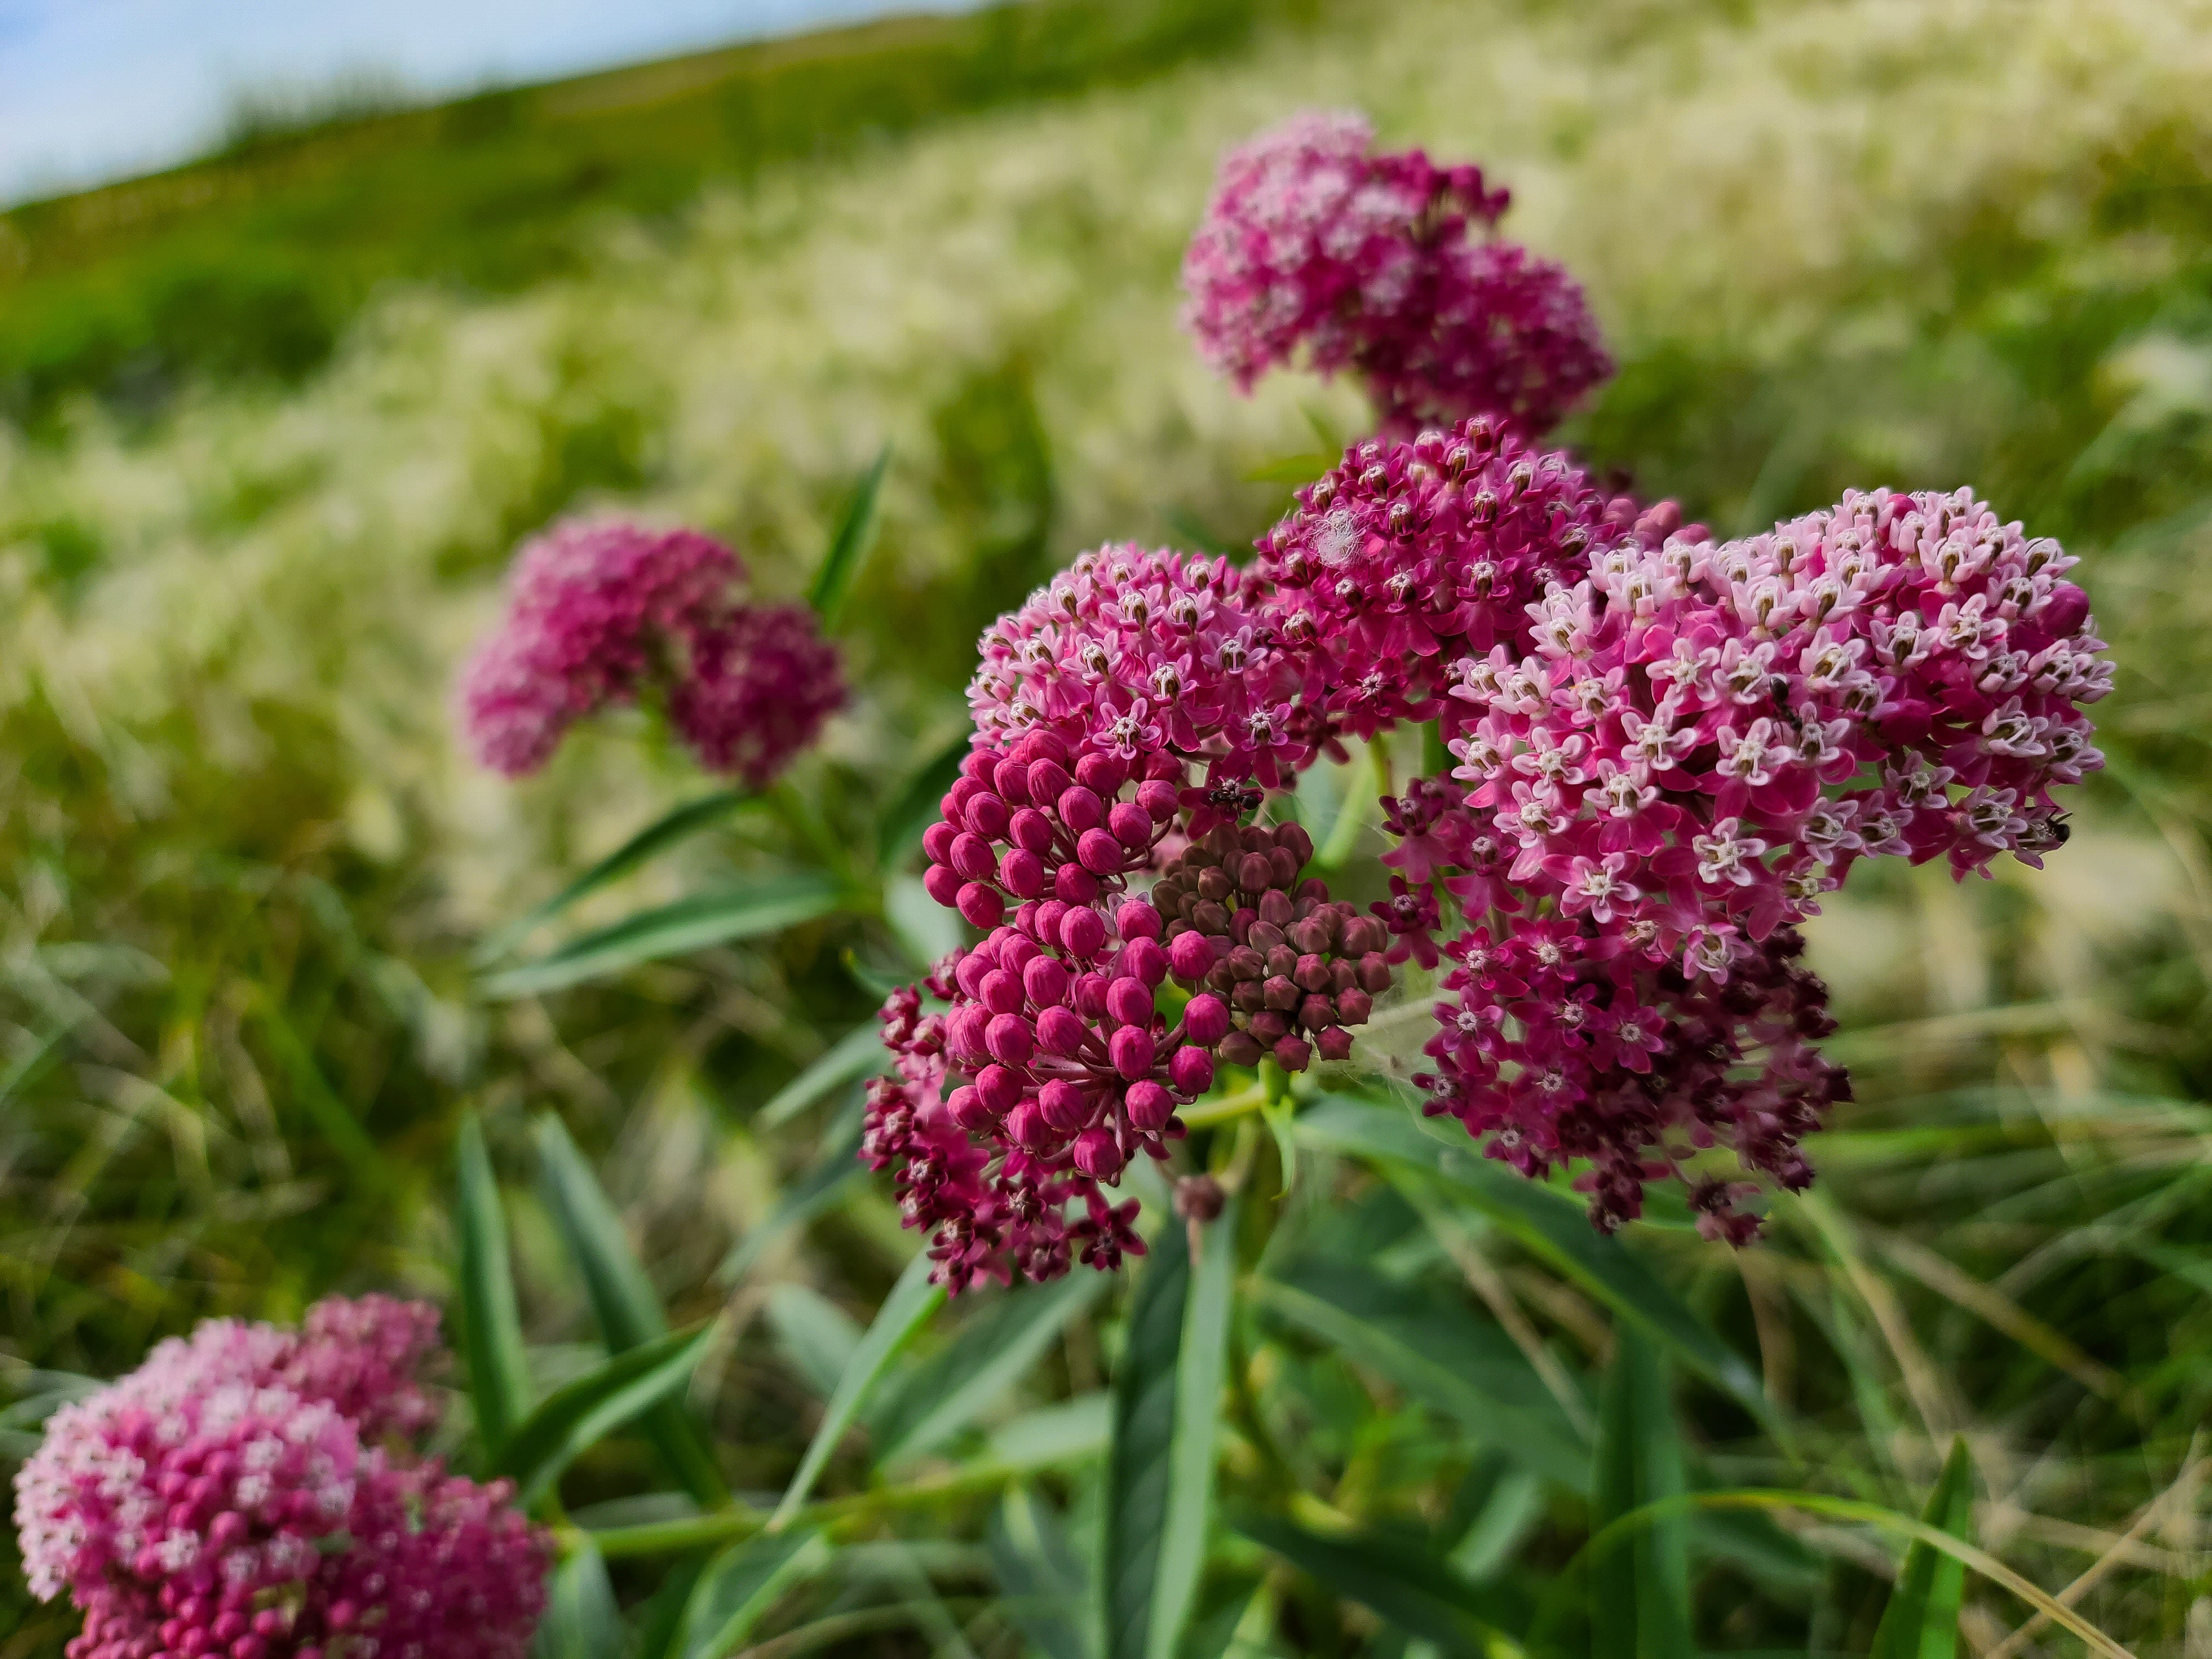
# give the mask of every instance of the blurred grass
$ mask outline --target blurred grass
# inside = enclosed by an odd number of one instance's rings
[[[1482,157],[1519,192],[1510,228],[1587,276],[1624,371],[1567,435],[1596,464],[1733,532],[1867,484],[1977,488],[2078,555],[2122,673],[2098,719],[2112,762],[2049,867],[1958,890],[1936,872],[1870,869],[1813,929],[1860,1097],[1814,1145],[1815,1201],[1779,1206],[1771,1244],[1729,1261],[1660,1224],[1636,1242],[1765,1372],[1800,1427],[1794,1460],[1717,1393],[1686,1393],[1695,1457],[1729,1479],[1842,1490],[1916,1510],[1955,1427],[1988,1477],[1982,1541],[2047,1586],[2112,1556],[2081,1607],[2141,1654],[2201,1654],[2212,1629],[2199,1499],[2145,1510],[2188,1465],[2212,1371],[2212,1225],[2207,1224],[2212,586],[2212,14],[2202,3],[1607,4],[1048,9],[762,49],[589,82],[490,111],[412,112],[15,216],[0,348],[23,428],[0,431],[0,855],[9,873],[0,911],[0,1243],[9,1364],[108,1373],[207,1312],[288,1314],[329,1287],[447,1286],[447,1152],[464,1104],[483,1113],[495,1165],[519,1176],[531,1112],[556,1107],[601,1164],[677,1316],[740,1316],[703,1391],[732,1484],[767,1491],[789,1475],[819,1407],[803,1345],[775,1340],[774,1290],[804,1285],[864,1322],[901,1262],[888,1194],[861,1181],[719,1288],[714,1270],[849,1133],[842,1097],[770,1131],[751,1112],[868,1011],[841,951],[895,968],[896,929],[841,922],[511,1006],[471,999],[468,948],[701,783],[630,728],[590,734],[520,789],[474,774],[449,745],[442,695],[514,538],[568,507],[617,501],[732,535],[772,591],[799,592],[851,482],[890,440],[882,542],[850,608],[858,706],[800,781],[855,846],[911,770],[954,730],[977,628],[1079,547],[1109,536],[1240,541],[1270,522],[1284,487],[1240,481],[1313,443],[1308,411],[1356,431],[1356,398],[1288,377],[1244,403],[1207,376],[1175,331],[1174,268],[1220,147],[1303,102],[1361,102],[1393,139]],[[1237,1364],[1306,1485],[1363,1519],[1435,1521],[1464,1468],[1460,1442],[1334,1352],[1260,1332]],[[1430,1293],[1515,1315],[1577,1379],[1608,1352],[1605,1318],[1573,1288],[1479,1222],[1443,1240],[1390,1193],[1316,1164],[1280,1209],[1280,1254],[1353,1255]],[[1725,1564],[1701,1577],[1700,1637],[1717,1650],[1863,1650],[1886,1587],[1865,1551],[1796,1589]],[[515,1190],[526,1330],[550,1374],[589,1326],[541,1209]],[[634,879],[591,920],[787,854],[789,830],[757,813]],[[1027,1397],[1089,1391],[1120,1340],[1113,1313],[1075,1323]],[[1309,1651],[1346,1653],[1369,1639],[1327,1601],[1277,1585]],[[1501,1531],[1553,1568],[1582,1534],[1573,1510],[1540,1502]],[[291,258],[314,324],[281,365],[289,312],[251,285]],[[161,309],[193,259],[224,267],[232,300]],[[2019,1610],[1970,1587],[1968,1644],[1990,1652]],[[58,1648],[49,1613],[0,1638],[7,1659]],[[583,1475],[611,1498],[641,1477],[612,1446]],[[598,154],[618,162],[605,182],[563,191],[564,167]],[[147,396],[118,364],[161,358]]]

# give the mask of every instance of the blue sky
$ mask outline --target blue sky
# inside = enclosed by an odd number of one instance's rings
[[[489,82],[522,82],[896,11],[955,9],[974,0],[0,0],[0,203],[143,172],[194,155],[220,127],[224,109],[240,88],[315,87],[353,73],[396,79],[426,97],[468,90]]]

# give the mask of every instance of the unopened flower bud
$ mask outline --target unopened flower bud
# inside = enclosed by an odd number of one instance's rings
[[[1061,945],[1070,955],[1080,960],[1087,960],[1096,956],[1105,943],[1106,929],[1103,921],[1094,911],[1087,908],[1071,909],[1062,919],[1060,931]]]
[[[1087,1027],[1080,1016],[1069,1007],[1055,1005],[1044,1007],[1037,1018],[1036,1028],[1039,1042],[1048,1052],[1072,1059],[1081,1053],[1088,1034]]]
[[[1103,1127],[1092,1127],[1077,1137],[1072,1154],[1075,1167],[1095,1180],[1109,1182],[1118,1176],[1125,1163],[1121,1152],[1112,1133]]]
[[[1006,801],[994,793],[978,793],[969,799],[964,814],[970,829],[986,842],[997,840],[1004,835],[1010,821],[1011,812]]]
[[[1338,1014],[1334,1001],[1328,997],[1317,994],[1308,994],[1299,1002],[1297,1014],[1299,1026],[1310,1032],[1323,1030],[1338,1024]]]
[[[1219,1042],[1231,1028],[1230,1010],[1219,996],[1211,994],[1201,994],[1192,998],[1183,1012],[1184,1033],[1188,1042],[1209,1048]]]
[[[941,819],[927,827],[922,837],[923,852],[934,864],[950,863],[951,848],[960,832],[954,825]]]
[[[1346,1027],[1365,1024],[1371,1013],[1372,1000],[1367,992],[1356,988],[1337,992],[1334,998],[1339,1023]]]
[[[1139,787],[1135,795],[1136,804],[1144,809],[1155,823],[1165,823],[1174,817],[1179,807],[1178,793],[1172,783],[1161,780],[1149,780]]]
[[[1021,1084],[1016,1074],[1004,1065],[994,1065],[983,1068],[978,1074],[973,1087],[975,1095],[989,1114],[995,1115],[1002,1115],[1012,1108],[1020,1097]]]
[[[1166,953],[1156,940],[1146,938],[1139,938],[1126,947],[1122,957],[1123,970],[1150,986],[1158,986],[1165,979],[1169,964]]]
[[[1104,822],[1105,809],[1098,793],[1078,783],[1061,792],[1054,805],[1062,823],[1079,834],[1097,827]]]
[[[1187,983],[1194,982],[1204,977],[1216,962],[1212,941],[1205,934],[1194,930],[1182,933],[1170,942],[1168,950],[1169,965],[1177,979]]]
[[[1083,832],[1077,842],[1078,858],[1085,870],[1097,877],[1117,873],[1121,868],[1124,858],[1122,844],[1106,829],[1091,829]]]
[[[986,929],[997,926],[1003,918],[1005,912],[1004,898],[993,889],[979,881],[971,881],[961,886],[956,896],[956,907],[963,919],[976,927]]]
[[[1379,994],[1389,988],[1392,978],[1390,966],[1381,951],[1372,951],[1360,957],[1358,967],[1359,986],[1372,994]]]
[[[1286,1014],[1279,1011],[1264,1009],[1252,1015],[1248,1027],[1251,1033],[1261,1044],[1272,1044],[1290,1032],[1291,1023]]]
[[[1155,1063],[1157,1050],[1155,1042],[1149,1032],[1133,1024],[1126,1024],[1115,1031],[1109,1041],[1109,1057],[1121,1078],[1133,1081],[1148,1075]]]
[[[1064,1002],[1072,977],[1066,966],[1052,957],[1040,954],[1024,965],[1022,973],[1022,983],[1029,1000],[1041,1008],[1047,1009]]]
[[[1000,1014],[992,1019],[986,1033],[986,1046],[993,1057],[1006,1065],[1018,1067],[1025,1066],[1034,1050],[1035,1033],[1028,1022],[1017,1014]]]
[[[1218,1044],[1216,1052],[1223,1062],[1249,1068],[1257,1065],[1263,1054],[1261,1045],[1249,1031],[1231,1030]]]
[[[994,1014],[1013,1014],[1021,1012],[1024,999],[1024,989],[1021,980],[1014,974],[1002,969],[993,970],[985,975],[981,985],[979,1000]]]
[[[1114,979],[1108,988],[1106,1000],[1107,1011],[1113,1018],[1126,1025],[1148,1026],[1154,1012],[1153,999],[1149,989],[1138,979],[1126,976]]]
[[[1037,1095],[1038,1103],[1047,1121],[1057,1130],[1064,1133],[1073,1132],[1083,1125],[1086,1114],[1086,1102],[1082,1088],[1068,1079],[1058,1079],[1046,1084]]]
[[[957,872],[948,864],[934,863],[923,873],[922,883],[925,890],[934,902],[945,908],[956,908],[959,892],[963,884]]]
[[[1098,890],[1097,878],[1077,864],[1071,862],[1061,866],[1055,873],[1054,886],[1054,897],[1069,906],[1087,907],[1096,898]]]
[[[1181,1177],[1174,1185],[1173,1204],[1176,1214],[1183,1220],[1205,1224],[1217,1219],[1224,1210],[1227,1194],[1218,1181],[1208,1174]]]
[[[1079,785],[1093,791],[1101,797],[1110,797],[1118,792],[1128,776],[1127,765],[1116,757],[1092,751],[1083,756],[1076,766],[1076,779]]]
[[[1263,983],[1263,1001],[1267,1008],[1280,1012],[1286,1012],[1297,1006],[1301,994],[1292,981],[1285,976],[1278,975],[1268,977]]]
[[[963,1085],[952,1091],[946,1097],[946,1109],[955,1123],[971,1133],[986,1133],[994,1121],[994,1113],[982,1100],[975,1085]]]
[[[1010,1139],[1030,1152],[1041,1153],[1048,1150],[1059,1138],[1046,1117],[1042,1107],[1035,1100],[1024,1100],[1009,1113],[1006,1121],[1006,1131]]]
[[[1267,889],[1273,883],[1274,872],[1266,854],[1251,852],[1240,859],[1237,866],[1237,884],[1245,894],[1255,896]]]
[[[1125,1103],[1131,1123],[1143,1133],[1155,1133],[1166,1127],[1174,1115],[1175,1100],[1167,1089],[1154,1082],[1145,1080],[1133,1084],[1126,1093]],[[1191,1050],[1179,1051],[1176,1059]]]
[[[1133,852],[1146,848],[1151,842],[1153,827],[1152,817],[1142,807],[1133,802],[1121,802],[1114,805],[1108,814],[1107,828],[1121,844]]]
[[[1304,1071],[1310,1063],[1313,1051],[1309,1044],[1297,1037],[1287,1036],[1275,1042],[1273,1051],[1276,1062],[1287,1073],[1296,1073]]]
[[[1191,1097],[1201,1095],[1212,1085],[1214,1069],[1213,1060],[1203,1048],[1194,1045],[1187,1045],[1177,1049],[1171,1057],[1169,1065],[1170,1079],[1176,1092]]]
[[[1315,1039],[1315,1048],[1322,1060],[1333,1062],[1341,1061],[1348,1058],[1353,1047],[1352,1034],[1339,1026],[1319,1031]]]

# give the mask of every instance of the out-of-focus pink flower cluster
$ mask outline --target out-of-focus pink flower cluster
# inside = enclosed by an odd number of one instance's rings
[[[1492,229],[1510,200],[1473,166],[1437,167],[1421,151],[1375,153],[1367,121],[1351,112],[1307,112],[1230,152],[1184,262],[1185,320],[1207,361],[1247,391],[1261,373],[1299,356],[1324,374],[1349,369],[1364,380],[1386,436],[1492,413],[1532,435],[1546,431],[1613,368],[1579,288],[1561,268],[1516,245],[1469,237]]]
[[[664,702],[672,726],[709,770],[738,775],[757,788],[773,780],[846,700],[838,655],[803,605],[758,605],[737,597],[745,569],[730,548],[694,530],[659,531],[616,519],[565,523],[524,546],[512,572],[508,614],[464,668],[458,688],[460,720],[481,763],[511,777],[533,772],[548,760],[569,726],[605,707],[651,695]]]
[[[15,1476],[15,1517],[28,1583],[41,1600],[68,1591],[85,1616],[70,1659],[368,1659],[380,1653],[428,1659],[521,1659],[543,1607],[547,1541],[512,1505],[507,1483],[480,1486],[412,1455],[407,1444],[429,1426],[434,1409],[414,1375],[437,1340],[437,1313],[425,1305],[372,1297],[316,1304],[298,1333],[223,1319],[159,1345],[137,1370],[50,1418],[42,1446]]]

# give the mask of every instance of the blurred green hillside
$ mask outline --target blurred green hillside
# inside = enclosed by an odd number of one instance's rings
[[[1982,1541],[2044,1584],[2063,1584],[2130,1537],[2080,1604],[2141,1655],[2204,1653],[2212,1579],[2196,1498],[2127,1532],[2186,1468],[2212,1392],[2212,4],[2204,0],[1065,1],[744,50],[280,138],[170,174],[0,217],[0,1390],[45,1367],[106,1375],[205,1313],[289,1314],[330,1287],[447,1288],[444,1170],[459,1110],[481,1109],[502,1168],[520,1169],[528,1113],[557,1108],[600,1163],[678,1315],[742,1315],[701,1395],[747,1489],[787,1477],[817,1407],[800,1367],[757,1332],[761,1296],[710,1277],[835,1138],[826,1120],[797,1142],[755,1121],[759,1103],[864,1016],[916,927],[817,926],[538,1000],[486,1002],[468,972],[471,947],[703,782],[635,721],[591,731],[519,787],[473,769],[448,731],[446,696],[516,539],[562,512],[611,506],[728,536],[771,593],[800,590],[852,481],[890,444],[881,534],[846,628],[855,704],[798,780],[837,834],[859,837],[961,724],[977,629],[1084,546],[1113,537],[1238,548],[1281,511],[1294,459],[1364,428],[1355,392],[1285,374],[1243,399],[1207,374],[1177,330],[1176,265],[1222,149],[1304,105],[1362,106],[1389,142],[1478,158],[1516,191],[1505,227],[1585,281],[1622,373],[1559,436],[1602,471],[1734,533],[1865,486],[1973,487],[2080,557],[2122,688],[2095,711],[2110,763],[2049,868],[1955,889],[1937,872],[1869,871],[1814,927],[1814,957],[1836,986],[1859,1103],[1810,1146],[1826,1206],[1789,1210],[1771,1247],[1719,1264],[1662,1231],[1654,1254],[1803,1416],[1802,1464],[1709,1409],[1706,1446],[1744,1479],[1822,1480],[1914,1506],[1950,1427],[1967,1431],[1991,1482]],[[806,1286],[865,1320],[900,1261],[889,1192],[863,1182],[766,1255],[759,1276]],[[1879,1571],[1834,1567],[1818,1615],[1719,1583],[1707,1624],[1728,1649],[1864,1651]],[[600,896],[598,920],[775,857],[805,829],[760,810]],[[519,1195],[526,1325],[553,1360],[588,1327],[540,1210]],[[1526,1316],[1577,1364],[1607,1351],[1588,1304],[1492,1240]],[[58,1652],[64,1620],[18,1609],[0,1589],[0,1659]],[[1370,1394],[1333,1371],[1314,1385],[1357,1440]],[[2019,1609],[1977,1600],[1966,1628],[1991,1651]]]

